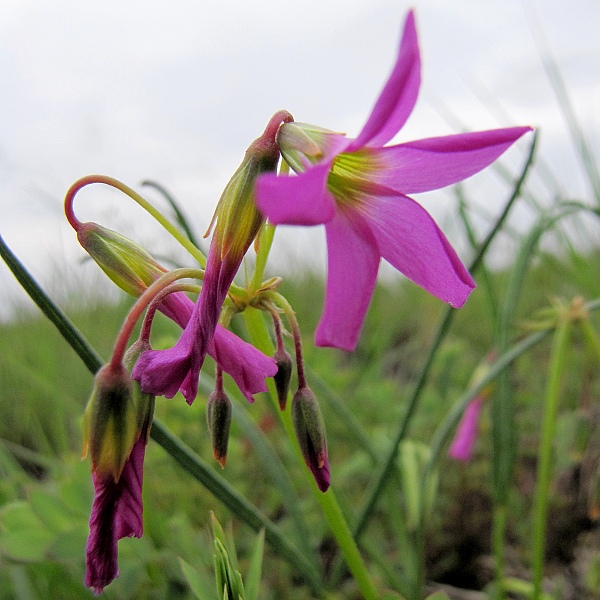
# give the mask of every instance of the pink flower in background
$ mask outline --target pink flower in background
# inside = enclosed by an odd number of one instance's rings
[[[420,58],[413,13],[407,17],[395,66],[366,123],[355,140],[317,127],[294,123],[282,124],[277,137],[283,156],[299,175],[287,177],[265,174],[259,178],[256,188],[256,201],[260,210],[275,224],[317,225],[325,224],[328,254],[328,272],[324,311],[316,332],[316,345],[338,347],[348,351],[355,348],[376,281],[380,260],[384,258],[405,275],[432,294],[455,307],[462,306],[475,284],[444,235],[427,212],[406,194],[430,191],[461,181],[487,167],[531,127],[519,127],[425,139],[388,147],[384,147],[403,126],[415,105],[420,84]]]
[[[466,462],[471,459],[473,449],[477,438],[479,426],[479,419],[484,400],[483,396],[477,396],[468,404],[458,425],[455,436],[448,451],[449,456],[456,460]]]

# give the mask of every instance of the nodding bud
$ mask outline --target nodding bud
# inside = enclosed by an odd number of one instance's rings
[[[78,240],[82,247],[117,286],[134,297],[138,296],[159,277],[166,272],[154,258],[141,247],[131,240],[116,232],[91,222],[82,224],[77,233]]]
[[[324,493],[330,485],[330,478],[325,427],[318,402],[313,392],[306,386],[298,389],[292,400],[292,419],[295,432],[304,460],[311,471],[319,489]]]
[[[277,394],[278,400],[281,411],[285,410],[286,406],[293,366],[292,357],[282,346],[276,352],[273,357],[278,368],[277,373],[273,376]]]
[[[155,403],[155,395],[143,392],[138,381],[132,379],[132,393],[135,406],[137,410],[137,432],[147,445],[148,442],[154,413]],[[123,362],[126,367],[130,372],[141,353],[151,349],[150,343],[147,340],[139,339],[126,351]]]
[[[222,468],[225,468],[227,453],[232,411],[231,403],[229,399],[222,389],[218,389],[210,394],[207,403],[207,422],[213,448],[214,458],[218,461]]]
[[[209,230],[214,225],[217,238],[221,247],[221,259],[228,255],[235,260],[241,260],[247,250],[254,240],[264,220],[263,216],[256,207],[254,201],[254,189],[257,177],[262,174],[275,171],[280,157],[280,151],[275,139],[281,124],[293,121],[292,116],[286,111],[279,111],[271,119],[262,135],[249,146],[242,162],[226,186],[217,205]]]
[[[298,122],[289,122],[282,125],[279,129],[277,135],[277,143],[286,162],[297,172],[305,171],[310,165],[321,161],[332,155],[348,142],[344,135],[320,127]]]
[[[111,475],[115,482],[119,480],[125,464],[139,436],[138,429],[139,417],[131,377],[127,370],[121,365],[115,366],[110,363],[101,368],[96,375],[94,388],[84,415],[84,439],[83,458],[90,451],[93,471],[105,476]]]

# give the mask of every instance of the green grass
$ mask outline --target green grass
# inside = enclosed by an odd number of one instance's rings
[[[60,586],[66,599],[91,597],[83,585],[85,540],[92,493],[88,462],[79,462],[81,417],[93,378],[55,330],[42,316],[30,317],[0,326],[0,471],[0,598],[42,598],[50,586]],[[371,479],[374,457],[383,457],[405,408],[405,403],[445,307],[412,284],[401,281],[378,286],[357,351],[352,354],[314,347],[310,337],[319,316],[322,282],[307,273],[299,278],[286,280],[281,289],[295,309],[304,334],[305,358],[315,381],[327,426],[333,482],[343,509],[351,516],[363,499]],[[224,523],[230,516],[209,493],[190,479],[159,446],[150,443],[145,468],[145,536],[140,540],[123,540],[120,544],[121,577],[104,592],[107,598],[192,598],[178,563],[178,556],[194,566],[210,565],[210,544],[207,527],[209,509]],[[460,584],[452,579],[462,569],[465,573],[462,584],[483,585],[469,565],[461,564],[460,548],[469,532],[484,555],[489,549],[490,509],[489,416],[485,410],[475,460],[467,466],[441,459],[440,491],[426,528],[428,576]],[[495,342],[487,294],[479,288],[460,311],[437,358],[408,437],[427,444],[434,430],[466,388],[474,368]],[[529,476],[538,436],[550,344],[544,343],[518,360],[513,371],[519,438],[517,481],[510,500],[509,541],[526,569],[531,491],[521,480]],[[512,340],[526,333],[523,325],[557,293],[568,298],[583,293],[587,299],[600,296],[600,253],[586,255],[572,253],[564,258],[540,254],[525,279],[511,330]],[[234,421],[225,478],[293,538],[293,524],[250,441]],[[573,414],[588,418],[589,398],[598,398],[600,382],[579,337],[574,339],[561,414],[560,464],[563,472],[581,464],[589,441],[576,454],[573,440]],[[333,559],[331,541],[318,510],[303,485],[303,467],[293,460],[281,431],[273,425],[270,406],[260,395],[249,412],[286,464],[296,488],[323,569]],[[201,397],[189,408],[179,395],[170,402],[159,398],[156,415],[204,459],[212,460]],[[101,355],[107,357],[129,303],[71,310],[70,317]],[[381,502],[365,537],[365,547],[375,546],[397,571],[402,566],[395,512],[403,506],[401,488],[390,486],[390,500]],[[311,596],[288,566],[266,549],[262,598],[307,598]],[[234,521],[236,544],[243,562],[254,538],[249,529]],[[351,412],[370,447],[366,448],[339,413],[335,399]],[[171,342],[178,331],[163,319],[156,337]],[[372,554],[368,554],[376,582],[392,585]],[[510,273],[491,273],[492,287],[502,291]],[[355,597],[351,582],[341,581],[341,597]],[[571,500],[557,495],[555,505]],[[462,532],[457,523],[469,524]]]

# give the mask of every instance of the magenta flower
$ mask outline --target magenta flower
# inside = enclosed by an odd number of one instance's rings
[[[325,225],[328,253],[328,272],[324,311],[316,332],[316,345],[338,347],[349,351],[355,348],[376,281],[380,259],[384,258],[402,273],[432,294],[455,307],[462,306],[475,284],[444,235],[427,212],[406,194],[434,190],[460,181],[476,173],[491,163],[531,127],[520,127],[426,139],[388,147],[384,147],[403,126],[415,105],[420,84],[420,58],[413,13],[407,17],[395,66],[366,123],[356,139],[311,126],[295,123],[281,125],[277,138],[283,156],[298,175],[285,178],[266,173],[257,181],[256,200],[259,208],[274,224]]]
[[[458,425],[455,436],[450,446],[448,453],[451,458],[461,461],[466,462],[471,459],[473,449],[477,438],[479,423],[479,419],[484,399],[482,396],[477,396],[468,404]]]
[[[274,360],[224,327],[217,325],[213,338],[209,344],[207,353],[214,359],[223,370],[231,376],[240,390],[249,401],[253,402],[253,394],[269,391],[264,378],[275,376],[279,368]],[[195,304],[188,296],[181,292],[171,294],[161,303],[159,310],[184,329],[188,323],[193,312]],[[190,404],[196,396],[192,394],[190,383],[184,380],[181,388]]]
[[[145,436],[141,436],[135,443],[117,482],[111,473],[92,472],[95,494],[90,521],[90,532],[86,549],[86,573],[85,584],[98,594],[119,575],[118,564],[118,540],[125,537],[141,537],[143,532],[142,506],[142,490],[143,466],[146,444]]]
[[[273,116],[262,136],[249,147],[242,163],[226,187],[215,211],[215,228],[208,255],[204,279],[198,300],[180,338],[174,347],[166,350],[144,352],[140,357],[133,371],[133,377],[138,380],[144,393],[173,397],[180,387],[189,404],[193,401],[197,393],[199,373],[214,336],[222,306],[234,277],[248,248],[255,238],[263,222],[263,218],[254,205],[254,184],[259,174],[276,170],[280,151],[274,139],[281,123],[291,121],[291,115],[283,110]]]

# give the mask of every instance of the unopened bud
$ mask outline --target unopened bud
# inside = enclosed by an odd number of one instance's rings
[[[263,134],[250,145],[245,154],[243,161],[226,186],[217,205],[211,226],[216,220],[215,233],[221,246],[222,259],[227,253],[234,259],[241,260],[247,250],[254,240],[264,220],[263,216],[256,207],[254,201],[254,189],[257,177],[262,174],[275,171],[280,157],[280,151],[275,139],[280,125],[292,121],[292,116],[286,111],[279,111],[272,117]]]
[[[84,442],[83,457],[90,451],[93,471],[105,475],[112,475],[115,482],[119,480],[125,464],[138,437],[138,411],[134,400],[133,385],[130,375],[122,365],[116,367],[109,363],[101,368],[96,375],[94,388],[84,415]]]
[[[150,254],[130,239],[114,231],[91,222],[82,224],[77,233],[78,240],[83,248],[117,286],[134,297],[138,296],[159,277],[165,273],[165,269],[158,264]]]
[[[277,350],[273,357],[276,362],[278,369],[277,373],[274,375],[274,379],[280,410],[285,411],[293,367],[292,356],[282,347]]]
[[[342,134],[316,126],[303,123],[292,122],[283,124],[279,129],[277,136],[277,143],[286,162],[297,172],[305,171],[309,166],[327,158],[349,142]]]
[[[231,402],[222,389],[218,389],[210,394],[207,403],[207,422],[213,448],[214,458],[218,461],[222,468],[225,468],[227,453],[232,411]]]
[[[330,482],[325,426],[317,399],[312,391],[307,387],[300,387],[292,399],[292,419],[295,432],[304,460],[311,471],[320,490],[324,492],[328,489]]]

